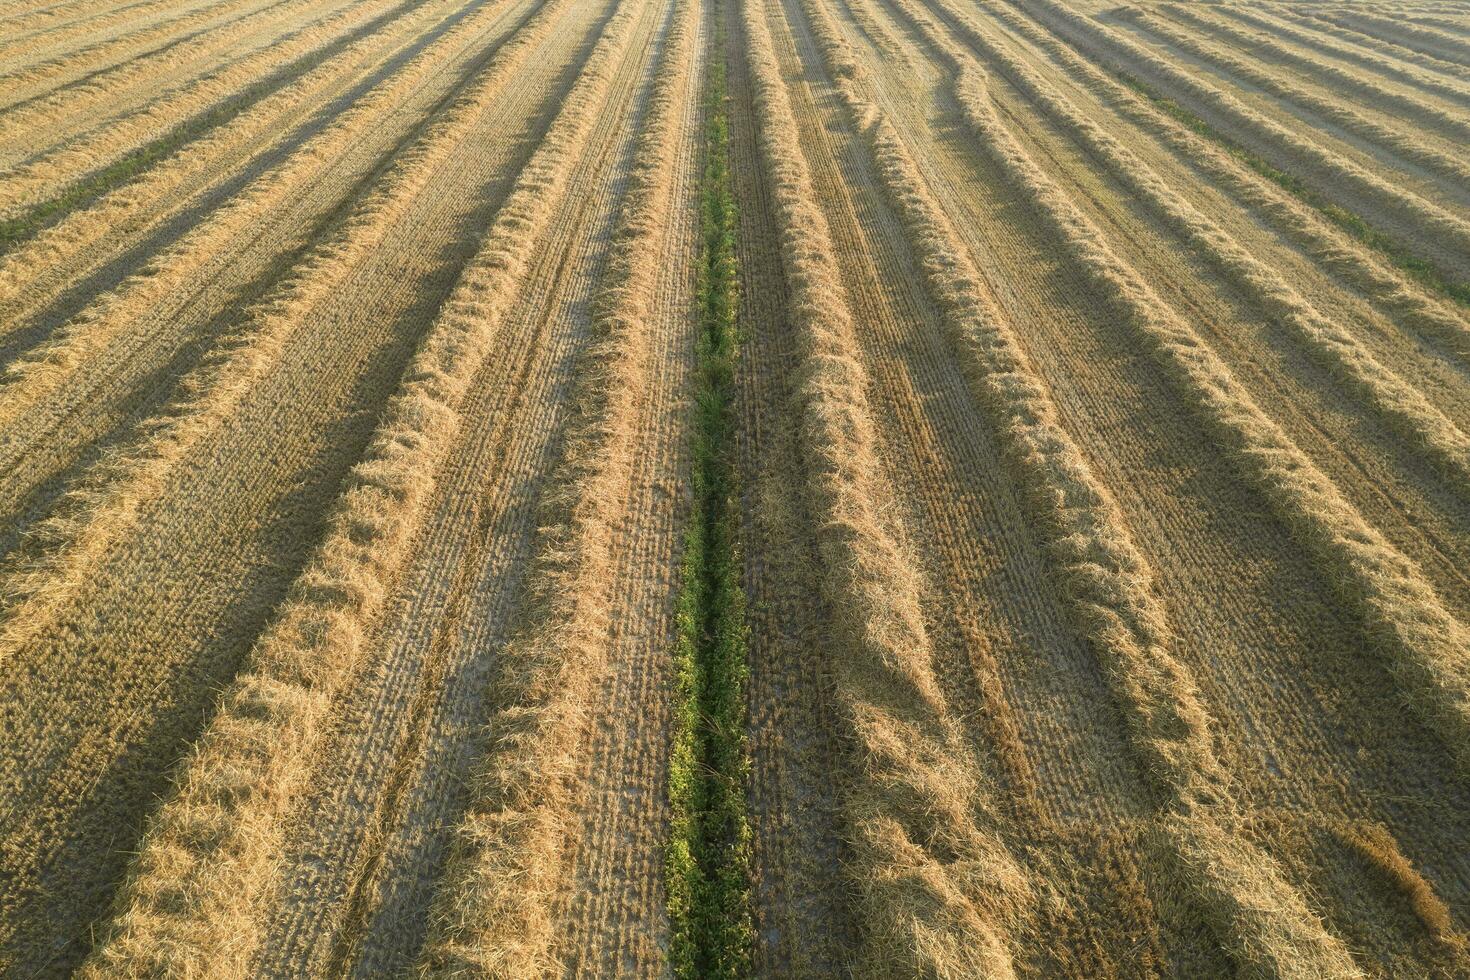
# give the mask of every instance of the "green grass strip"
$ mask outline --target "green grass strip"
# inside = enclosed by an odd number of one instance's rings
[[[1196,134],[1214,141],[1242,163],[1316,210],[1356,240],[1382,254],[1417,282],[1470,308],[1470,282],[1454,281],[1431,262],[1415,254],[1399,240],[1377,229],[1360,216],[1325,198],[1294,175],[1277,168],[1259,156],[1239,145],[1197,115],[1128,74],[1114,69],[1122,82],[1148,99],[1159,109]]]
[[[699,262],[698,299],[701,325],[697,351],[695,417],[692,469],[695,509],[686,536],[677,613],[674,729],[669,782],[673,824],[666,860],[668,907],[673,935],[671,961],[677,977],[742,977],[750,975],[754,933],[750,899],[751,835],[745,797],[749,764],[746,739],[748,662],[735,489],[733,395],[737,345],[735,319],[739,294],[735,248],[736,208],[730,186],[723,30],[717,30],[708,75],[704,164],[700,199],[702,244]]]

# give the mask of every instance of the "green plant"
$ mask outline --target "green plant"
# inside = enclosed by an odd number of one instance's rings
[[[669,781],[673,826],[667,856],[668,905],[673,931],[672,965],[678,977],[737,977],[749,974],[754,933],[749,896],[751,840],[745,797],[749,763],[745,737],[747,679],[745,610],[734,489],[732,398],[737,351],[736,318],[738,287],[735,247],[736,207],[730,187],[722,30],[716,33],[708,77],[704,167],[701,184],[701,249],[698,285],[700,330],[697,353],[692,479],[695,503],[685,542],[677,614],[678,637],[675,653],[675,717]]]

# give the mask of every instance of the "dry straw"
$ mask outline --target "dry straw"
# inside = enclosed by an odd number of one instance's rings
[[[135,4],[118,4],[110,11],[88,14],[84,3],[59,5],[53,8],[32,11],[13,19],[7,18],[7,26],[14,39],[0,54],[0,65],[19,63],[8,71],[14,71],[38,57],[83,46],[91,39],[104,35],[108,28],[146,22],[153,15],[179,10],[178,0],[150,0]],[[210,5],[205,4],[195,11],[194,19],[207,14]],[[66,17],[65,22],[48,26],[43,21]],[[176,23],[191,16],[182,14],[168,23]]]
[[[607,27],[552,126],[519,177],[481,246],[426,335],[361,462],[353,470],[326,538],[255,647],[181,774],[176,791],[151,824],[123,894],[113,932],[87,966],[91,975],[135,975],[163,971],[216,976],[246,975],[262,929],[262,902],[277,874],[284,822],[309,770],[311,751],[334,694],[351,674],[417,537],[441,467],[461,427],[459,409],[509,308],[515,303],[529,263],[566,189],[567,175],[587,138],[615,64],[626,44],[631,8]],[[521,32],[519,46],[528,50],[559,8],[552,3],[540,25]]]
[[[13,250],[0,257],[0,320],[19,325],[25,321],[24,312],[40,307],[66,280],[57,272],[75,269],[69,262],[93,256],[92,245],[146,227],[180,205],[190,182],[215,178],[222,162],[246,148],[269,146],[268,132],[334,90],[367,62],[402,43],[440,8],[426,3],[406,12],[407,4],[384,1],[357,5],[323,28],[327,47],[360,33],[336,54],[203,136],[194,138],[165,160],[159,161],[89,204],[70,211],[54,223],[36,230]],[[363,33],[365,25],[377,23],[378,29]],[[357,13],[377,17],[360,22]]]
[[[1350,195],[1383,212],[1396,216],[1411,227],[1414,238],[1444,257],[1457,273],[1465,272],[1470,251],[1470,222],[1328,151],[1307,138],[1280,125],[1199,76],[1187,72],[1094,19],[1051,0],[1029,0],[1020,6],[1056,28],[1082,50],[1091,52],[1105,64],[1153,79],[1176,95],[1189,100],[1230,135],[1260,149],[1264,156],[1305,180],[1331,190],[1333,196]]]
[[[1147,99],[1098,69],[1060,41],[1008,6],[998,6],[991,11],[1009,26],[1042,47],[1081,83],[1102,94],[1143,128],[1161,138],[1260,216],[1269,219],[1319,263],[1366,295],[1405,325],[1443,342],[1455,356],[1470,361],[1470,326],[1459,312],[1379,260],[1362,245],[1285,190],[1151,104]]]
[[[1394,88],[1385,87],[1375,76],[1384,73],[1398,81],[1441,98],[1470,107],[1470,88],[1378,58],[1361,50],[1350,52],[1329,46],[1325,49],[1376,70],[1370,74],[1348,70],[1307,50],[1297,49],[1283,42],[1283,38],[1301,39],[1302,34],[1279,21],[1265,30],[1254,30],[1242,25],[1258,26],[1271,22],[1251,8],[1223,7],[1206,12],[1176,4],[1161,7],[1172,16],[1188,22],[1270,62],[1300,69],[1314,79],[1327,80],[1333,90],[1356,92],[1368,103],[1391,113],[1401,113],[1421,119],[1428,125],[1447,124],[1464,136],[1466,120],[1446,114],[1440,106]]]
[[[745,0],[743,21],[764,173],[773,205],[790,297],[789,316],[801,349],[800,435],[808,462],[808,495],[818,522],[818,547],[823,560],[822,592],[834,614],[840,653],[831,665],[849,737],[861,762],[843,789],[851,868],[865,940],[859,961],[870,975],[1012,976],[1007,923],[1028,914],[1035,898],[1027,875],[998,839],[992,794],[935,677],[931,647],[919,602],[920,584],[914,560],[900,543],[893,499],[882,474],[855,333],[831,240],[797,136],[796,122],[775,56],[762,0]]]
[[[1434,148],[1419,135],[1383,123],[1349,106],[1340,96],[1326,97],[1289,80],[1289,76],[1236,55],[1221,45],[1208,43],[1197,33],[1180,30],[1166,20],[1141,9],[1129,8],[1124,15],[1173,47],[1227,70],[1231,75],[1276,96],[1286,103],[1301,106],[1407,161],[1412,161],[1462,186],[1470,183],[1470,166],[1453,156]],[[1470,123],[1420,99],[1410,99],[1368,83],[1349,72],[1339,74],[1357,80],[1355,84],[1333,76],[1326,66],[1319,66],[1320,75],[1332,80],[1332,92],[1356,92],[1367,107],[1378,110],[1392,120],[1413,119],[1428,133],[1435,132],[1450,140],[1460,142],[1470,139]],[[1207,22],[1176,11],[1173,15],[1198,27],[1207,26]],[[1257,56],[1263,50],[1247,38],[1243,40]]]
[[[421,970],[432,975],[540,976],[558,972],[555,904],[566,888],[568,846],[575,834],[586,728],[608,659],[616,535],[631,496],[642,389],[649,383],[651,332],[663,244],[669,227],[680,117],[696,83],[691,68],[699,4],[676,2],[654,80],[595,313],[595,341],[579,358],[575,414],[546,506],[524,629],[497,655],[487,700],[494,707],[487,728],[487,754],[470,781],[471,795],[437,899]],[[637,5],[625,5],[617,30],[626,34]]]
[[[1470,767],[1470,664],[1463,655],[1470,646],[1470,631],[1450,614],[1416,565],[1366,522],[1319,469],[1260,408],[1201,338],[1108,250],[1096,228],[1025,154],[989,108],[979,73],[961,82],[961,98],[984,146],[1036,205],[1122,323],[1134,330],[1238,466],[1308,551],[1316,556],[1326,578],[1348,606],[1360,616],[1370,647],[1382,653],[1411,707],[1453,750],[1462,767]]]
[[[1457,68],[1464,68],[1470,59],[1470,42],[1463,37],[1441,31],[1432,27],[1407,23],[1404,19],[1387,17],[1364,10],[1339,9],[1310,15],[1331,23],[1347,25],[1361,35],[1390,42],[1397,47],[1418,51]]]
[[[1273,58],[1312,71],[1318,71],[1312,65],[1319,65],[1335,79],[1343,69],[1333,62],[1325,62],[1319,57],[1291,47],[1282,41],[1293,41],[1305,48],[1319,51],[1337,61],[1347,61],[1385,77],[1470,108],[1470,87],[1452,79],[1413,67],[1411,63],[1383,56],[1361,46],[1341,43],[1328,34],[1312,32],[1287,20],[1282,12],[1269,12],[1264,9],[1233,6],[1222,10],[1219,20],[1211,19],[1209,24],[1235,38],[1251,38],[1253,43],[1262,43]],[[1260,29],[1252,32],[1235,26],[1228,21],[1235,21]],[[1344,72],[1358,83],[1364,80],[1360,74]]]
[[[1221,826],[1233,809],[1227,776],[1213,752],[1208,717],[1188,670],[1171,655],[1173,638],[1152,586],[1149,566],[1134,545],[1115,502],[1060,423],[1055,406],[1011,328],[983,290],[978,273],[891,124],[862,91],[863,75],[820,2],[807,2],[815,33],[856,123],[866,133],[876,168],[897,210],[979,400],[992,412],[1007,456],[1081,632],[1087,637],[1128,723],[1141,763],[1169,808],[1156,836],[1178,871],[1178,886],[1204,914],[1244,971],[1274,976],[1356,976],[1347,951],[1331,938],[1267,856]],[[898,5],[962,78],[978,70],[918,6],[899,0]],[[989,112],[971,78],[963,103],[968,117]],[[1011,138],[994,129],[981,135],[995,142]],[[1272,916],[1252,913],[1268,900]],[[1005,148],[1021,153],[1013,140]]]
[[[53,139],[73,115],[106,107],[117,99],[158,94],[160,84],[172,71],[182,74],[186,85],[191,71],[205,77],[213,65],[232,56],[248,57],[256,47],[267,47],[293,34],[292,26],[304,12],[308,26],[333,14],[332,5],[316,9],[306,0],[261,5],[252,0],[235,0],[164,23],[159,27],[126,34],[0,76],[0,91],[5,92],[7,126],[0,138],[0,148],[30,150],[39,139]],[[171,36],[174,40],[147,52],[147,42]]]
[[[1336,39],[1343,46],[1355,50],[1366,48],[1386,57],[1393,64],[1412,64],[1424,69],[1433,76],[1470,79],[1470,67],[1413,50],[1405,46],[1381,39],[1324,18],[1305,10],[1278,8],[1272,12],[1284,21],[1299,25],[1314,38],[1323,35]]]
[[[33,0],[5,0],[0,6],[0,11],[17,42],[42,34],[51,35],[54,41],[69,26],[75,34],[77,25],[85,24],[87,29],[82,33],[93,33],[114,23],[133,19],[132,10],[145,12],[171,6],[177,0],[155,0],[130,6],[108,0],[73,0],[37,7]]]
[[[1470,439],[1413,387],[1376,359],[1351,331],[1328,320],[1286,281],[1166,184],[1141,158],[1081,112],[972,20],[957,14],[952,17],[967,38],[1051,119],[1076,140],[1107,172],[1121,182],[1169,228],[1302,343],[1307,353],[1382,415],[1396,429],[1423,449],[1434,464],[1457,484],[1470,489]]]
[[[6,659],[42,633],[85,581],[91,567],[133,524],[143,503],[162,491],[171,468],[207,432],[228,420],[231,409],[270,368],[305,314],[355,267],[384,236],[503,84],[511,63],[522,57],[545,28],[545,17],[507,42],[495,64],[470,85],[337,230],[248,315],[234,342],[223,345],[181,384],[181,396],[142,443],[109,460],[59,510],[55,520],[38,525],[33,535],[48,544],[42,560],[12,575],[6,583],[12,605],[0,627],[0,660]],[[0,414],[12,435],[0,455],[30,453],[72,405],[97,396],[74,376],[94,363],[109,341],[137,326],[133,320],[208,261],[221,241],[247,227],[286,194],[329,153],[347,144],[375,122],[383,107],[396,104],[442,53],[433,45],[398,75],[341,117],[337,123],[174,247],[150,272],[141,273],[83,313],[31,359],[12,366],[16,377],[0,393]]]
[[[98,171],[170,131],[204,115],[250,85],[292,63],[316,55],[353,28],[366,23],[391,5],[390,0],[372,0],[347,8],[233,64],[164,93],[121,117],[111,118],[56,147],[27,157],[20,165],[8,171],[0,182],[0,217],[14,218],[46,201],[85,176]],[[24,112],[5,119],[5,134],[18,140],[34,140],[37,129],[44,130],[53,116],[50,107],[39,103],[28,124]]]

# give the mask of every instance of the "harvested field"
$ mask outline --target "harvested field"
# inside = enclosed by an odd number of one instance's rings
[[[0,975],[17,977],[666,976],[1464,977],[1470,970],[1470,8],[1457,0],[1219,2],[1000,0],[0,0]]]

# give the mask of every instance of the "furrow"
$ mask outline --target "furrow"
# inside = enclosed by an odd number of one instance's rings
[[[972,21],[936,0],[963,34],[990,62],[998,65],[1014,85],[1144,203],[1170,229],[1206,259],[1226,279],[1233,282],[1267,314],[1287,326],[1312,356],[1431,457],[1438,469],[1458,485],[1470,486],[1470,439],[1413,387],[1384,365],[1347,329],[1327,319],[1291,286],[1172,189],[1135,154],[1095,122],[1082,116],[1070,103]],[[957,72],[966,59],[957,51]]]
[[[334,12],[331,4],[315,8],[298,0],[272,0],[266,3],[235,3],[208,10],[209,18],[186,18],[163,29],[139,31],[0,76],[0,119],[5,121],[0,146],[6,152],[35,153],[39,139],[58,140],[65,131],[35,132],[34,117],[41,112],[59,128],[67,116],[102,101],[122,100],[133,87],[146,83],[154,94],[165,90],[175,73],[212,68],[220,60],[214,56],[226,44],[243,53],[257,36],[269,42],[287,33],[303,13],[314,21]]]
[[[738,528],[733,399],[739,352],[736,330],[740,296],[736,252],[738,217],[730,176],[724,23],[717,8],[712,57],[706,75],[704,165],[700,180],[701,238],[698,261],[699,318],[689,482],[695,500],[685,534],[676,618],[677,640],[673,655],[673,706],[667,779],[671,820],[663,863],[671,937],[669,959],[676,977],[741,977],[750,975],[755,934],[751,900],[751,831],[747,799],[750,771],[747,735],[749,672],[745,594],[740,581],[743,563]]]
[[[52,210],[52,199],[65,197],[68,189],[110,168],[133,168],[130,158],[139,156],[146,167],[153,143],[185,141],[271,91],[273,78],[289,81],[292,75],[309,70],[337,39],[374,21],[377,13],[393,6],[390,0],[375,0],[347,7],[323,21],[295,33],[228,66],[169,92],[120,118],[108,120],[66,142],[27,159],[8,170],[0,184],[0,215],[10,223],[37,224],[31,213]],[[38,123],[44,125],[50,114],[40,113]]]
[[[55,295],[105,259],[192,203],[201,185],[220,186],[243,163],[254,160],[267,167],[271,152],[288,152],[292,138],[309,138],[310,116],[353,83],[370,87],[370,76],[358,74],[411,55],[414,45],[427,45],[437,31],[448,31],[453,18],[468,13],[468,2],[446,12],[442,3],[420,4],[407,0],[338,37],[323,49],[329,56],[301,75],[134,177],[120,175],[116,186],[98,186],[96,199],[67,211],[58,221],[33,231],[10,251],[0,255],[0,310],[13,335],[24,330]],[[283,131],[292,134],[283,141],[273,140],[271,134]],[[426,22],[437,20],[426,32]]]
[[[1231,135],[1283,170],[1311,183],[1329,197],[1363,202],[1363,211],[1378,218],[1378,222],[1427,251],[1437,263],[1461,278],[1470,278],[1470,223],[1354,164],[1333,155],[1306,138],[1279,125],[1203,79],[1186,72],[1101,23],[1051,0],[1036,0],[1020,6],[1108,68],[1125,73],[1137,73],[1161,85]]]
[[[498,92],[508,73],[552,19],[550,7],[527,32],[511,38],[502,61],[491,66],[408,151],[348,217],[334,235],[306,256],[293,274],[265,297],[232,338],[225,341],[181,384],[182,398],[159,414],[163,428],[131,452],[107,460],[101,472],[84,482],[73,507],[61,507],[55,520],[32,531],[35,540],[53,542],[39,561],[8,576],[4,587],[12,600],[0,629],[0,662],[45,631],[53,614],[64,608],[87,578],[90,565],[133,528],[138,509],[163,488],[171,466],[217,425],[224,424],[241,397],[275,365],[277,356],[312,307],[331,292],[377,246]],[[190,262],[207,260],[219,236],[237,233],[258,217],[254,202],[269,208],[302,177],[288,164],[256,186],[253,193],[224,208],[225,229],[203,227],[170,254],[156,258],[154,264],[176,267],[178,275],[161,284],[146,276],[134,282],[144,304],[194,271]],[[339,131],[320,145],[308,145],[294,161],[312,167],[360,128],[373,124],[392,90],[414,84],[432,64],[434,49],[429,49],[386,91],[380,90],[339,118]],[[37,441],[49,438],[53,426],[68,419],[69,411],[51,399],[52,414],[30,419],[37,427],[29,430],[12,415],[3,454],[20,461],[33,453]],[[89,325],[105,333],[128,329],[138,309],[126,284]],[[82,355],[66,347],[50,364],[82,367]],[[29,373],[0,392],[0,417],[5,415],[6,396],[25,386]],[[78,397],[95,401],[97,393],[82,385]],[[500,16],[500,7],[495,4],[485,9],[486,20]],[[1,484],[7,498],[26,488]],[[11,480],[26,472],[24,466],[9,471]]]
[[[744,7],[744,25],[764,169],[773,204],[804,376],[798,396],[800,440],[807,455],[807,491],[818,522],[822,593],[835,612],[841,652],[831,670],[858,766],[842,790],[851,852],[850,869],[864,935],[863,968],[877,975],[924,973],[1006,976],[1014,974],[1005,921],[1032,900],[1025,874],[996,837],[994,803],[935,676],[912,558],[907,553],[884,487],[866,391],[868,380],[856,353],[854,331],[824,216],[817,205],[788,95],[779,73],[763,5],[756,0]]]
[[[1173,48],[1215,66],[1232,76],[1334,124],[1386,153],[1456,182],[1451,188],[1470,183],[1470,168],[1462,158],[1436,148],[1418,130],[1407,131],[1364,114],[1348,103],[1339,92],[1353,92],[1360,96],[1360,104],[1391,120],[1418,120],[1424,134],[1437,133],[1457,147],[1470,137],[1470,119],[1358,81],[1356,86],[1320,67],[1310,80],[1317,85],[1320,77],[1330,80],[1333,95],[1326,96],[1292,81],[1289,74],[1274,70],[1175,26],[1163,18],[1140,8],[1127,8],[1118,17],[1141,28]],[[1197,28],[1207,23],[1165,6],[1170,15]],[[1357,77],[1342,71],[1349,79]]]
[[[150,826],[125,888],[122,912],[85,974],[130,976],[168,967],[187,971],[207,967],[211,975],[245,975],[261,934],[259,899],[276,873],[284,820],[308,770],[303,764],[337,692],[363,653],[363,641],[393,590],[434,490],[437,474],[463,423],[460,407],[503,318],[515,303],[526,267],[564,187],[566,169],[576,158],[609,75],[608,61],[621,53],[636,9],[628,6],[610,21],[551,128],[521,174],[443,310],[428,330],[362,459],[339,498],[331,528],[222,698],[222,706],[198,742],[170,797]],[[179,909],[176,898],[189,894],[188,907]]]
[[[741,281],[738,307],[741,354],[738,366],[743,523],[739,535],[746,548],[750,676],[751,805],[756,933],[753,969],[758,976],[839,976],[856,941],[854,901],[842,868],[846,858],[840,803],[831,787],[852,765],[842,751],[829,669],[838,648],[817,582],[820,575],[815,533],[804,495],[804,461],[794,404],[798,358],[795,333],[788,329],[788,285],[782,272],[777,224],[760,160],[757,119],[738,3],[721,3],[727,41],[732,179],[740,212],[737,227]]]
[[[1147,343],[1148,349],[1193,404],[1200,417],[1234,455],[1242,473],[1291,527],[1301,544],[1317,555],[1344,603],[1360,616],[1368,640],[1384,654],[1410,705],[1465,765],[1470,764],[1470,668],[1459,653],[1470,640],[1470,632],[1448,612],[1419,569],[1364,520],[1322,473],[1255,404],[1215,354],[1128,268],[1111,253],[1095,227],[1015,145],[1014,137],[990,113],[981,75],[971,75],[970,120],[980,130],[981,144],[1038,206],[1074,261],[1090,275],[1115,312]]]
[[[1370,254],[1364,246],[1330,224],[1323,216],[1185,125],[1151,105],[1149,101],[1098,68],[1056,38],[1009,7],[1000,5],[988,9],[994,16],[1051,55],[1078,83],[1108,95],[1108,100],[1142,128],[1162,140],[1248,207],[1268,220],[1326,268],[1363,293],[1405,325],[1444,343],[1452,355],[1462,360],[1470,359],[1470,324],[1449,305],[1426,294],[1424,289]]]
[[[1363,10],[1336,9],[1325,13],[1311,15],[1335,24],[1345,26],[1373,38],[1446,61],[1462,68],[1470,66],[1470,41],[1431,28],[1411,25],[1400,19],[1389,18]]]
[[[1005,443],[1017,482],[1026,488],[1033,524],[1041,529],[1078,626],[1103,664],[1113,694],[1128,719],[1143,770],[1153,776],[1169,805],[1162,832],[1180,865],[1184,888],[1194,891],[1221,940],[1247,970],[1275,976],[1352,976],[1358,973],[1344,947],[1326,932],[1267,857],[1221,824],[1234,810],[1228,779],[1211,746],[1210,721],[1190,672],[1173,657],[1171,631],[1151,584],[1151,571],[1130,537],[1116,505],[1060,422],[1054,404],[1007,322],[981,288],[980,277],[891,124],[863,92],[864,74],[818,0],[806,0],[831,70],[857,126],[867,134],[875,163],[903,217],[930,288],[945,313],[952,344],[962,355],[976,396],[996,417],[995,427]],[[947,41],[925,14],[910,8],[908,14],[952,64],[962,89],[970,89],[964,108],[974,124],[984,111],[974,63]],[[1273,915],[1254,911],[1263,896],[1270,896]],[[993,140],[1002,134],[991,116],[992,129],[981,134]],[[1020,154],[1018,144],[1000,143],[1001,150]]]
[[[1226,37],[1243,50],[1266,55],[1273,62],[1296,67],[1315,77],[1330,78],[1371,98],[1382,89],[1383,80],[1405,86],[1420,94],[1470,108],[1470,87],[1377,55],[1368,50],[1340,44],[1325,36],[1312,34],[1272,15],[1271,10],[1232,5],[1222,5],[1206,14],[1197,10],[1188,12],[1190,18],[1216,34]],[[1409,93],[1395,91],[1391,93],[1396,100],[1410,99]],[[1342,61],[1352,62],[1354,68],[1343,67]]]
[[[679,634],[678,575],[682,532],[691,516],[686,485],[698,448],[689,416],[689,398],[698,398],[698,331],[694,313],[699,298],[697,269],[691,259],[698,251],[699,127],[703,117],[700,93],[708,36],[701,34],[674,147],[679,156],[677,198],[650,323],[657,353],[649,385],[627,519],[616,550],[610,665],[593,697],[600,708],[589,730],[580,761],[585,790],[569,866],[569,885],[558,901],[560,959],[569,974],[648,974],[665,970],[672,939],[665,875],[672,811],[668,780],[672,752],[674,649]],[[738,932],[742,921],[734,915],[729,926]]]

